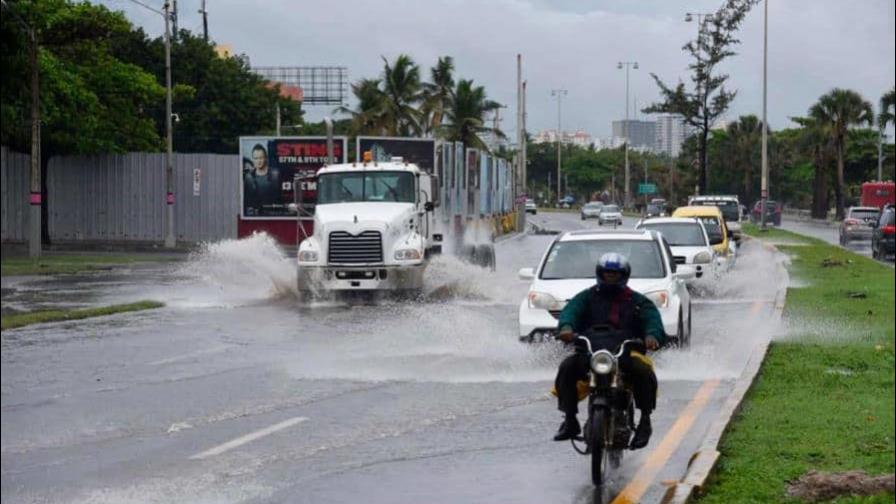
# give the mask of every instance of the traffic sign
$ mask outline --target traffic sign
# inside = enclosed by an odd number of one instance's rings
[[[657,188],[655,183],[640,183],[638,189],[638,193],[642,195],[648,195],[657,193]]]

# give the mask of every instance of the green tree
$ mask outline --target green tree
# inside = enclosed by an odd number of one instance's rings
[[[878,123],[881,130],[886,129],[887,125],[894,122],[894,109],[896,109],[896,88],[892,88],[881,97],[880,102],[880,107]]]
[[[358,101],[358,107],[354,110],[341,106],[337,111],[350,114],[351,119],[351,131],[353,135],[382,135],[386,129],[382,121],[385,98],[380,87],[381,81],[377,79],[363,79],[351,85],[352,91]]]
[[[386,134],[392,136],[409,136],[421,133],[421,123],[422,115],[415,105],[422,99],[419,66],[407,55],[401,53],[392,65],[383,57],[384,67],[382,75],[383,95],[380,117]]]
[[[423,134],[430,134],[438,130],[442,123],[445,110],[453,94],[455,83],[453,76],[454,67],[453,58],[449,56],[439,58],[435,66],[430,69],[430,82],[423,84],[424,91],[421,112],[423,116]]]
[[[741,174],[743,183],[739,198],[743,201],[753,201],[753,173],[760,153],[762,130],[762,123],[756,115],[746,115],[739,118],[737,122],[731,123],[727,128],[730,146],[731,162],[735,170]]]
[[[727,90],[724,85],[730,76],[719,71],[719,65],[729,57],[736,55],[732,48],[740,42],[735,35],[748,12],[758,0],[728,0],[711,17],[705,18],[696,40],[689,41],[682,49],[694,60],[689,65],[693,90],[688,90],[681,81],[674,87],[666,84],[655,73],[651,75],[661,91],[662,101],[655,103],[644,109],[644,113],[672,113],[681,115],[686,123],[695,128],[698,139],[699,185],[701,193],[707,190],[708,167],[707,160],[707,144],[712,125],[724,114],[736,96],[736,90]]]
[[[473,86],[473,81],[462,79],[458,83],[454,92],[450,97],[444,114],[447,124],[442,125],[440,132],[447,140],[463,142],[467,147],[483,149],[487,148],[480,135],[484,133],[491,133],[501,138],[505,137],[504,133],[499,129],[484,125],[486,114],[500,108],[500,103],[487,99],[484,86]]]
[[[845,147],[848,130],[853,126],[864,124],[872,124],[874,116],[871,105],[855,91],[836,88],[819,98],[818,102],[809,109],[809,116],[826,126],[835,152],[837,163],[837,181],[835,188],[837,218],[843,218],[845,202],[845,182],[844,171]]]

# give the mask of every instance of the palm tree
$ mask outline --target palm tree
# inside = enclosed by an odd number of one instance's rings
[[[393,136],[409,136],[420,133],[421,112],[414,106],[421,100],[421,92],[420,69],[409,56],[403,54],[398,56],[392,66],[384,56],[384,68],[382,76],[383,91],[382,118],[386,134]]]
[[[430,134],[438,129],[441,125],[445,109],[452,94],[455,83],[453,76],[454,67],[453,58],[449,56],[439,58],[435,66],[431,68],[430,73],[431,82],[423,84],[424,94],[421,110],[424,120],[422,125],[424,134]]]
[[[835,148],[837,161],[837,182],[835,190],[836,194],[837,217],[842,219],[844,215],[844,194],[845,190],[844,167],[844,157],[846,134],[851,125],[872,124],[874,117],[871,104],[855,91],[836,88],[819,98],[818,102],[810,108],[809,115],[814,119],[828,126],[831,140]]]
[[[826,218],[830,207],[829,200],[829,189],[830,169],[832,154],[830,127],[810,117],[792,117],[793,121],[802,126],[795,146],[797,150],[808,155],[812,158],[814,167],[814,174],[813,195],[811,213],[812,217],[821,219]]]
[[[743,202],[752,202],[753,174],[755,155],[761,140],[762,128],[762,123],[757,116],[752,115],[742,116],[737,121],[728,125],[727,130],[734,167],[743,172]]]
[[[486,126],[484,119],[486,114],[501,107],[500,103],[487,99],[483,86],[474,86],[472,80],[461,79],[458,83],[456,89],[449,99],[444,115],[448,122],[440,128],[447,140],[463,142],[467,147],[484,149],[488,148],[479,135],[483,133],[491,133],[501,138],[506,136],[499,129]]]
[[[894,117],[894,108],[896,108],[896,88],[893,88],[882,96],[880,100],[880,111],[878,119],[879,126],[881,130],[885,130],[888,124],[896,122],[896,117]]]
[[[358,106],[356,110],[352,110],[346,107],[339,107],[336,111],[347,113],[351,116],[351,123],[350,128],[353,135],[364,134],[379,135],[383,134],[385,127],[382,120],[382,112],[385,101],[384,94],[380,87],[381,81],[377,79],[362,79],[351,86],[352,92],[358,100]]]

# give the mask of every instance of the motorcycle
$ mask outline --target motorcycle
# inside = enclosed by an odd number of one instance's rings
[[[595,486],[602,486],[606,480],[608,469],[617,469],[621,464],[624,451],[628,448],[631,436],[635,429],[633,394],[623,381],[623,376],[619,368],[619,360],[633,350],[645,352],[643,341],[630,339],[622,342],[616,354],[604,349],[593,351],[590,338],[579,335],[574,341],[577,351],[587,352],[590,361],[588,407],[588,416],[582,430],[582,435],[571,439],[572,446],[578,454],[591,456],[591,471],[592,481]]]

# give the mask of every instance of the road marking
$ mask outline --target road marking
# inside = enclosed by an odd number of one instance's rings
[[[295,417],[240,437],[190,457],[191,460],[199,460],[218,455],[263,437],[308,420],[306,417]]]
[[[657,447],[649,456],[630,482],[610,504],[634,504],[639,502],[649,486],[653,482],[659,471],[666,463],[689,430],[699,414],[703,409],[714,391],[719,384],[721,380],[708,380],[702,384],[693,398],[684,409],[666,435]]]
[[[751,308],[750,313],[753,317],[757,316],[767,302],[768,301],[763,301],[757,300],[752,304]]]

